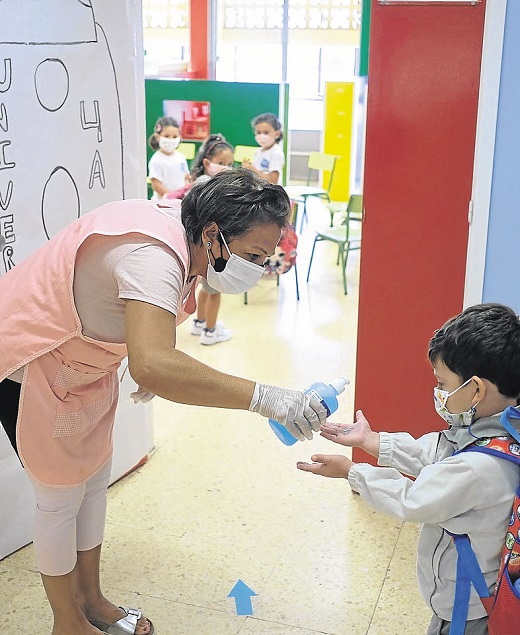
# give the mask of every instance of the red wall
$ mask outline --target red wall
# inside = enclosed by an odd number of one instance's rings
[[[362,408],[375,430],[406,430],[417,436],[442,425],[433,408],[433,375],[426,358],[428,341],[434,330],[462,308],[468,232],[468,207],[471,191],[481,52],[485,6],[415,5],[386,6],[372,0],[368,86],[364,195],[365,218],[362,240],[355,408]],[[366,460],[364,453],[354,450],[354,460]]]
[[[208,0],[190,0],[190,60],[189,77],[195,79],[208,79],[209,75],[209,5]]]

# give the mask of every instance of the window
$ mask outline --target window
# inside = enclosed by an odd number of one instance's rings
[[[351,81],[354,77],[355,52],[359,44],[361,13],[361,0],[289,0],[288,15],[288,43],[286,55],[287,64],[286,79],[290,85],[290,99],[321,99],[325,81]],[[227,81],[282,82],[282,61],[284,53],[282,48],[283,0],[218,0],[219,27],[217,38],[217,79]]]
[[[142,0],[143,16],[143,29],[152,28],[169,28],[173,29],[178,28],[187,28],[189,24],[189,0]]]
[[[143,18],[143,33],[145,56],[145,76],[149,77],[158,76],[170,76],[186,70],[189,54],[189,17],[190,13],[189,0],[142,0]]]
[[[361,17],[361,0],[291,0],[289,6],[289,29],[327,29],[338,30],[359,29]],[[223,28],[228,29],[283,29],[283,0],[224,0],[223,4],[224,12],[224,21]]]

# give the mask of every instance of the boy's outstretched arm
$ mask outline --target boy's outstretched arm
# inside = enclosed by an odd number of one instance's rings
[[[361,410],[356,411],[356,421],[352,424],[336,424],[327,422],[321,426],[321,436],[336,443],[349,447],[358,447],[374,457],[378,457],[380,440],[379,433],[373,432],[368,421]]]
[[[300,470],[310,472],[319,475],[332,478],[347,478],[351,467],[355,464],[346,457],[341,455],[327,455],[317,454],[311,456],[312,463],[301,462],[297,462],[297,468]]]

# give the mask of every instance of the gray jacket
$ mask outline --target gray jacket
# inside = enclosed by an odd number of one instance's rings
[[[419,589],[426,602],[441,619],[451,621],[454,597],[457,554],[452,538],[443,531],[468,534],[482,571],[491,590],[496,580],[502,547],[511,512],[511,505],[520,476],[520,468],[512,462],[485,454],[469,452],[452,456],[454,451],[461,449],[475,440],[466,428],[452,429],[446,431],[429,433],[417,439],[406,433],[381,433],[378,465],[388,467],[376,467],[366,464],[356,464],[349,472],[349,484],[374,509],[402,520],[422,524],[417,552],[417,573]],[[499,414],[476,421],[471,427],[471,432],[481,438],[506,434],[500,424]],[[484,617],[486,613],[474,589],[472,589],[468,619]],[[403,474],[413,476],[414,481]]]

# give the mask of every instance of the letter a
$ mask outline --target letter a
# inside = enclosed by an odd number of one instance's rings
[[[99,179],[101,186],[105,189],[105,178],[103,166],[101,158],[99,152],[96,150],[92,164],[90,177],[89,184],[89,189],[92,189],[94,185],[94,181],[96,178]]]

